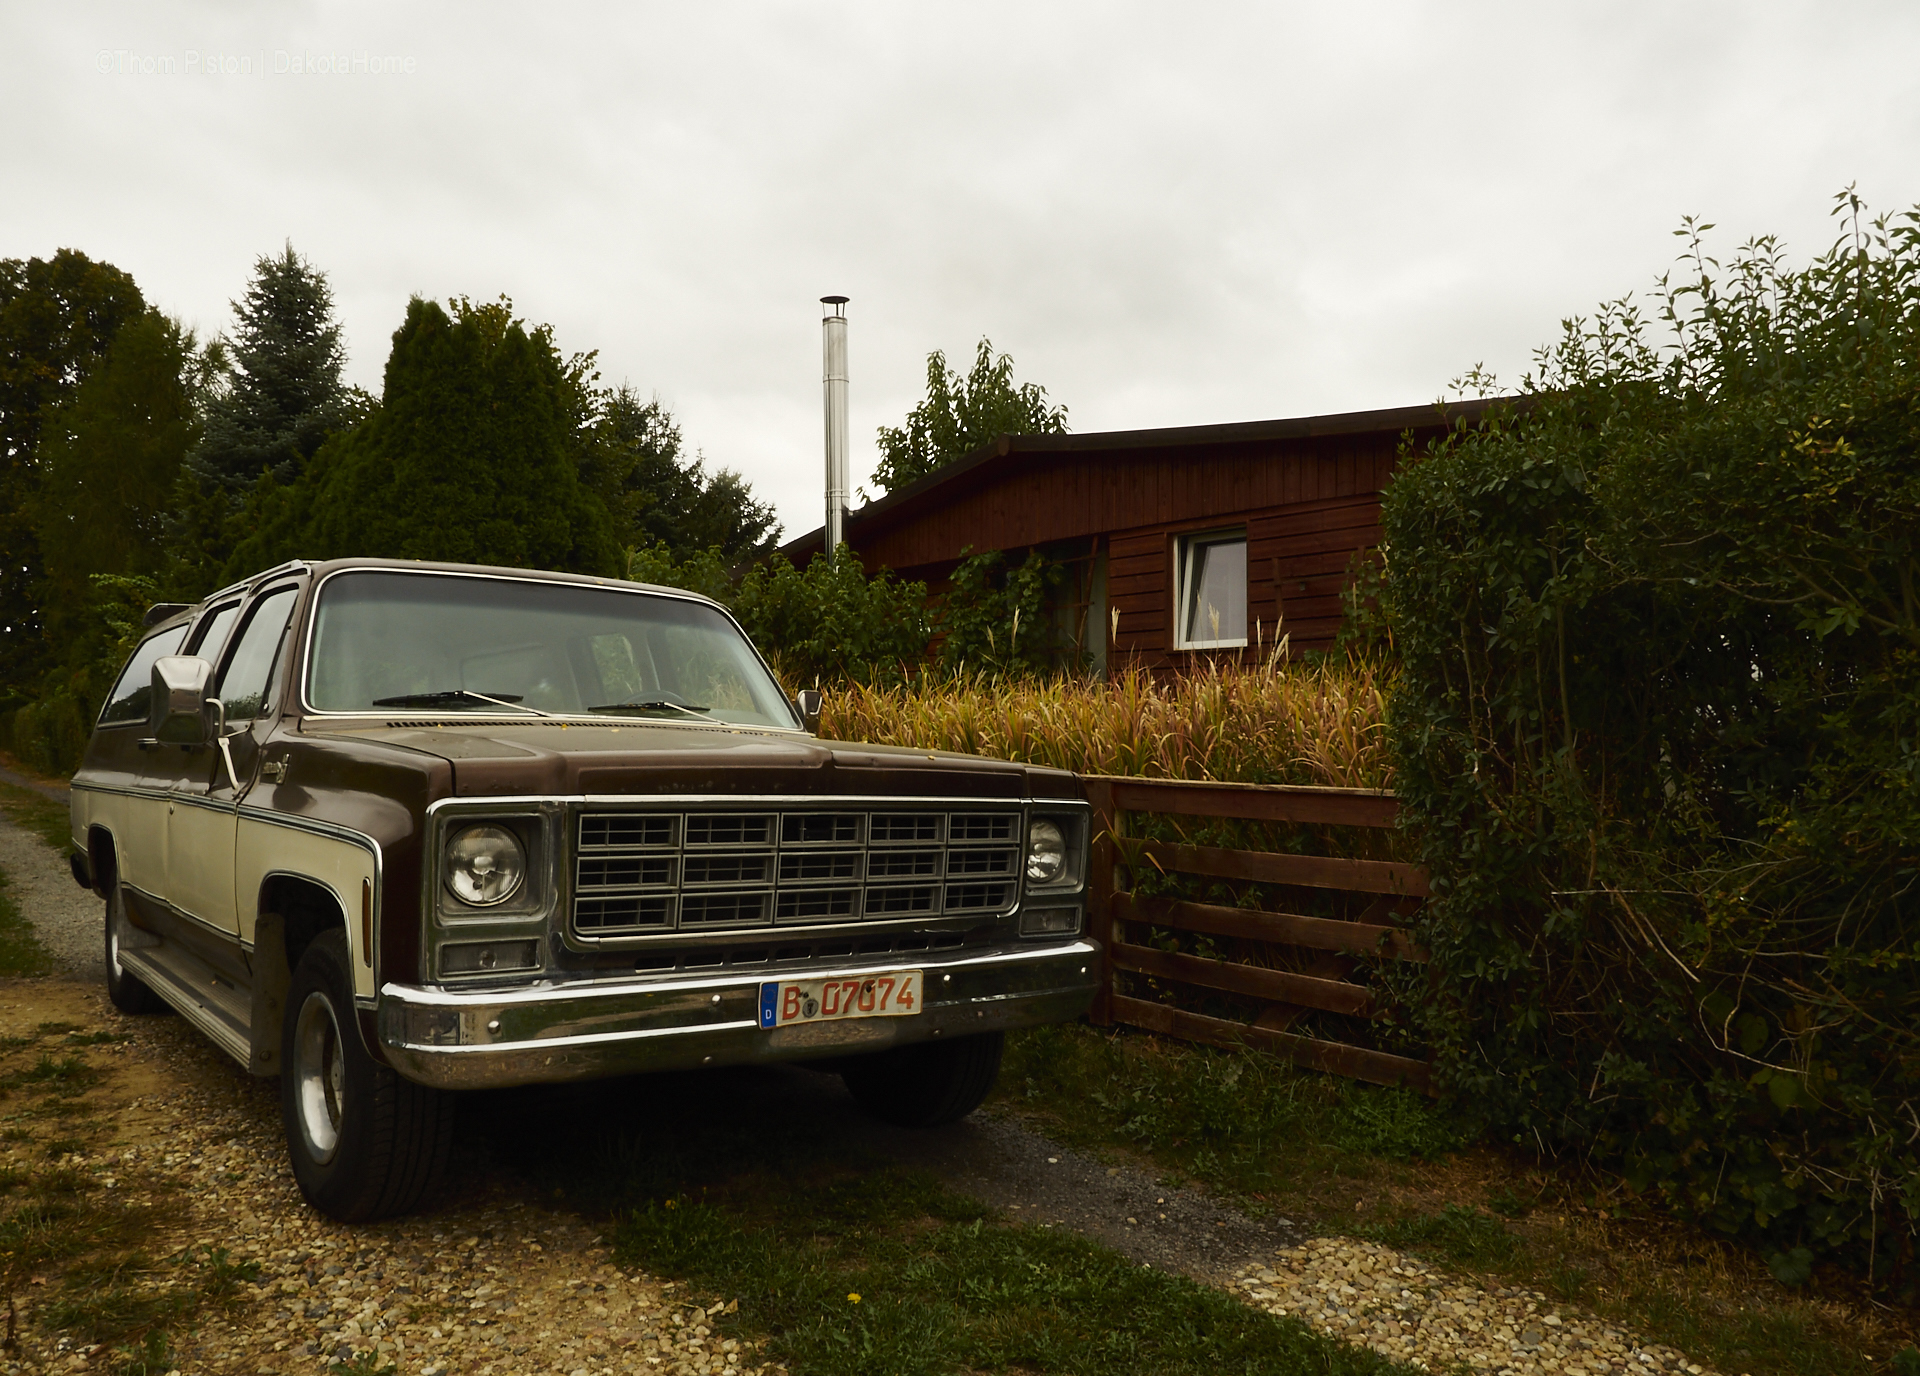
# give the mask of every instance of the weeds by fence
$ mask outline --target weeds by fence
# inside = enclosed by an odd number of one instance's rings
[[[923,678],[899,685],[844,684],[828,693],[820,733],[827,738],[950,750],[1101,775],[1343,787],[1386,787],[1391,779],[1384,737],[1385,673],[1368,663],[1303,666],[1283,663],[1249,666],[1216,663],[1177,679],[1165,680],[1128,668],[1109,681],[1068,679]]]

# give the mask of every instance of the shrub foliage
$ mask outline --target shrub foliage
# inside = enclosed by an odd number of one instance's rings
[[[929,637],[925,583],[900,580],[883,567],[869,577],[852,551],[843,544],[832,561],[817,555],[802,571],[779,553],[751,568],[734,588],[715,586],[698,589],[727,600],[754,642],[773,656],[792,687],[806,687],[843,679],[854,682],[899,680],[924,657]],[[698,580],[684,577],[664,580],[698,588]]]
[[[940,638],[937,660],[948,673],[986,672],[997,675],[1047,675],[1063,668],[1079,669],[1083,658],[1061,633],[1049,608],[1050,595],[1064,583],[1065,568],[1033,549],[1019,565],[1010,565],[1002,550],[973,554],[969,546],[951,576],[949,589],[940,598],[937,626]]]
[[[1005,434],[1053,434],[1067,431],[1067,407],[1050,403],[1044,388],[1034,383],[1015,384],[1011,355],[994,352],[990,339],[980,339],[971,369],[964,377],[949,366],[944,351],[934,350],[927,358],[927,394],[899,427],[881,427],[877,435],[882,457],[873,478],[882,493],[896,492]]]
[[[1724,265],[1707,256],[1697,225],[1651,316],[1625,299],[1571,323],[1528,381],[1529,400],[1468,429],[1404,471],[1386,496],[1387,568],[1379,606],[1402,664],[1389,721],[1400,795],[1436,883],[1425,925],[1438,982],[1422,1013],[1453,1088],[1517,1139],[1589,1156],[1717,1229],[1762,1240],[1791,1279],[1808,1255],[1844,1251],[1883,1270],[1911,1256],[1920,1206],[1920,463],[1920,214],[1863,223],[1859,201],[1842,195],[1847,234],[1806,268],[1789,269],[1775,240],[1752,240]]]

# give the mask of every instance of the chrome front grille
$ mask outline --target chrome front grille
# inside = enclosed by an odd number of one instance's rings
[[[1018,895],[1021,814],[1012,810],[889,809],[885,810],[754,809],[671,812],[592,812],[581,815],[575,837],[573,923],[576,934],[588,940],[944,916],[994,916],[1010,911]]]

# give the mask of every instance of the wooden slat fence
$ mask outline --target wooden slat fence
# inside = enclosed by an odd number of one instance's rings
[[[1376,1012],[1373,989],[1350,979],[1362,957],[1425,961],[1406,924],[1429,891],[1422,868],[1394,862],[1205,847],[1144,838],[1130,818],[1140,814],[1363,828],[1391,828],[1398,813],[1392,794],[1370,790],[1227,784],[1089,776],[1085,780],[1095,812],[1090,902],[1093,934],[1102,944],[1108,969],[1091,1018],[1098,1025],[1124,1024],[1216,1046],[1256,1046],[1313,1068],[1351,1078],[1429,1090],[1427,1061],[1288,1030],[1309,1010],[1366,1018]],[[1336,891],[1360,896],[1353,919],[1250,909],[1137,894],[1130,873],[1142,867],[1198,877]],[[1294,955],[1297,971],[1158,950],[1140,940],[1148,927],[1263,943]],[[1126,974],[1257,1000],[1266,1006],[1249,1025],[1122,993]]]

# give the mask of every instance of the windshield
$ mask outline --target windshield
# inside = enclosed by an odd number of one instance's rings
[[[705,603],[620,590],[541,582],[381,571],[338,574],[323,585],[309,660],[307,699],[314,710],[334,712],[407,709],[504,715],[579,714],[795,728],[793,711],[745,638],[726,616]]]

